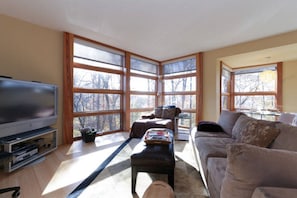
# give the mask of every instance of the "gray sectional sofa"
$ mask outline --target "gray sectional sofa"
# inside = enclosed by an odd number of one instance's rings
[[[195,159],[197,163],[197,169],[200,173],[203,181],[209,192],[211,198],[266,198],[268,197],[279,198],[297,197],[297,127],[281,122],[275,122],[259,120],[249,117],[242,113],[226,111],[222,111],[218,122],[200,122],[197,127],[192,129],[190,136],[189,141],[193,149]]]

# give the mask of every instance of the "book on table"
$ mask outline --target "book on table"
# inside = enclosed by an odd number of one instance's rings
[[[171,142],[171,138],[169,132],[165,129],[151,129],[147,131],[145,135],[145,140],[144,140],[146,144],[170,144]]]

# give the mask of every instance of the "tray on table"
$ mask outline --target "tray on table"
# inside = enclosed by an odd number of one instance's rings
[[[167,129],[150,129],[145,134],[145,136],[144,140],[146,144],[163,144],[167,145],[171,143],[171,141],[172,141],[169,133]]]

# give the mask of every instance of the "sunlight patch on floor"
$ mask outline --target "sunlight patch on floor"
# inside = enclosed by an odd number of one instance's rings
[[[100,164],[118,147],[116,146],[111,147],[106,145],[105,149],[101,149],[95,152],[93,152],[79,156],[79,155],[73,159],[68,160],[64,160],[59,166],[43,192],[43,196],[64,187],[72,185],[76,183],[78,184],[86,178],[97,169]],[[74,146],[72,145],[67,152],[67,155],[72,155],[76,153],[80,153],[79,149],[72,149],[80,146]],[[71,178],[63,176],[65,175],[71,175]],[[76,142],[73,144],[83,144],[80,142]],[[95,144],[91,146],[96,146]]]

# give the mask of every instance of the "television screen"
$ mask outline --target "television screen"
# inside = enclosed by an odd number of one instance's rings
[[[10,79],[0,78],[0,137],[11,135],[36,129],[51,125],[56,121],[57,113],[57,87],[53,85],[41,83],[14,80]]]

